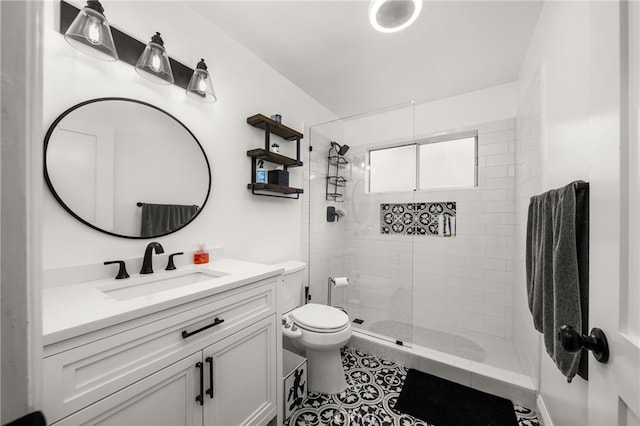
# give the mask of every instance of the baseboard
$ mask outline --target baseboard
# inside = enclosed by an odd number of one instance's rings
[[[539,418],[545,426],[553,426],[553,423],[546,407],[543,399],[541,395],[538,395],[536,400],[537,410]]]

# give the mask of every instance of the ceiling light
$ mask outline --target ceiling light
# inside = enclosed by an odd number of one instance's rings
[[[161,84],[170,84],[174,83],[174,78],[164,44],[159,32],[156,32],[136,63],[135,68],[139,75],[151,81]]]
[[[71,45],[77,49],[97,59],[108,61],[118,61],[118,56],[115,47],[109,23],[104,15],[104,9],[98,0],[89,0],[84,8],[78,12],[77,16],[64,34],[65,40]]]
[[[186,92],[187,96],[202,102],[216,102],[217,98],[212,83],[211,78],[204,60],[202,58],[198,63],[194,72],[189,82]]]
[[[420,13],[422,6],[422,0],[372,0],[369,7],[369,18],[372,26],[378,31],[388,33],[400,31],[406,28],[414,22]]]

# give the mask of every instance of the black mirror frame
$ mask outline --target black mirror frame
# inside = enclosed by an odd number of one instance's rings
[[[56,118],[47,131],[44,139],[43,156],[43,168],[44,178],[47,185],[52,194],[57,201],[69,214],[82,223],[100,232],[117,237],[131,239],[149,239],[162,237],[176,232],[182,229],[194,221],[202,211],[209,199],[211,193],[212,177],[210,163],[202,145],[193,133],[179,120],[171,114],[160,108],[146,102],[130,98],[116,97],[104,97],[84,101],[69,108]],[[164,114],[174,120],[184,128],[198,145],[206,163],[209,179],[206,197],[200,208],[190,221],[178,228],[169,232],[162,234],[148,237],[124,235],[108,231],[100,228],[88,222],[76,214],[70,207],[65,204],[56,191],[50,179],[47,168],[47,151],[50,138],[59,123],[68,115],[75,110],[83,106],[93,103],[101,102],[104,101],[122,101],[140,104],[154,109]]]

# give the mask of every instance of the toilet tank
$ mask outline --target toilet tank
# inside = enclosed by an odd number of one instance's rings
[[[306,263],[298,261],[288,261],[272,265],[284,268],[284,272],[278,278],[277,296],[278,312],[282,314],[291,311],[291,310],[304,304],[304,292],[307,277],[306,272]]]

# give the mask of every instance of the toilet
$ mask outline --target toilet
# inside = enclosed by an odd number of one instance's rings
[[[326,394],[337,394],[343,392],[347,386],[339,350],[350,340],[352,331],[348,315],[340,309],[320,304],[310,303],[304,304],[304,284],[306,272],[306,263],[291,261],[277,264],[285,270],[279,278],[278,292],[278,311],[282,313],[282,327],[283,335],[292,340],[294,344],[304,349],[307,360],[308,384],[308,390]]]

